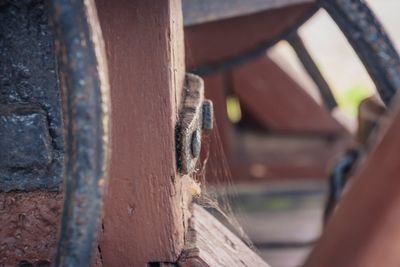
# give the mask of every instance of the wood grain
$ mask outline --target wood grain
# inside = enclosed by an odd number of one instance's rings
[[[175,147],[175,126],[184,76],[183,30],[182,22],[181,5],[179,0],[156,1],[133,1],[123,0],[115,1],[99,0],[97,3],[99,16],[105,41],[110,73],[112,109],[112,147],[113,153],[110,172],[111,177],[103,224],[103,235],[100,246],[104,266],[144,266],[150,262],[175,262],[184,244],[184,198],[185,192],[182,185],[186,178],[176,176]]]
[[[186,236],[185,247],[181,257],[178,263],[179,267],[216,267],[247,266],[268,267],[269,265],[263,261],[260,257],[231,232],[215,218],[200,206],[194,204],[188,232]]]

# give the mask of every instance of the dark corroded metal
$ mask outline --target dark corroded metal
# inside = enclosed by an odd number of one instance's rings
[[[355,150],[349,150],[335,165],[329,178],[329,193],[327,201],[324,212],[324,221],[326,222],[329,217],[333,211],[339,201],[345,186],[349,178],[350,173],[357,160],[359,157],[359,151]]]
[[[214,111],[213,104],[211,100],[206,99],[203,101],[202,112],[202,129],[207,130],[211,130],[213,129],[214,119]]]
[[[320,95],[325,105],[329,110],[333,110],[338,105],[333,95],[330,87],[319,70],[317,66],[311,56],[308,52],[301,38],[296,31],[286,37],[286,39],[292,47],[303,66],[306,71],[312,79],[317,86],[319,90]]]
[[[103,204],[103,196],[107,182],[108,165],[109,115],[109,92],[107,76],[105,65],[104,48],[94,3],[86,0],[53,0],[54,22],[56,28],[60,62],[60,69],[63,79],[62,87],[64,94],[66,126],[66,155],[65,198],[59,244],[54,264],[56,266],[74,267],[79,266],[90,266],[91,256],[96,244],[98,228]]]
[[[62,181],[64,144],[60,92],[58,81],[57,68],[54,45],[54,35],[53,30],[48,21],[49,11],[43,1],[0,1],[0,142],[0,191],[22,190],[29,191],[37,189],[58,190]]]
[[[400,88],[400,58],[391,41],[380,23],[364,1],[358,0],[321,0],[320,3],[335,21],[342,31],[362,61],[375,84],[380,95],[383,101],[388,104],[395,94]]]
[[[181,174],[188,174],[193,170],[199,157],[201,148],[201,129],[212,129],[211,125],[213,120],[212,102],[209,100],[204,100],[204,84],[201,78],[192,74],[187,74],[184,86],[183,95],[183,101],[176,128],[176,142],[177,164],[178,169]]]
[[[0,105],[0,164],[0,168],[7,169],[40,169],[44,168],[50,164],[52,160],[51,141],[47,124],[46,113],[39,107],[28,105],[14,105],[9,106],[5,105]]]
[[[201,146],[201,135],[200,130],[197,130],[192,133],[191,142],[191,153],[193,158],[197,158],[200,154]]]

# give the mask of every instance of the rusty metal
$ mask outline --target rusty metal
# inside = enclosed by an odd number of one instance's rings
[[[64,141],[61,102],[54,45],[54,32],[48,21],[49,17],[49,10],[43,1],[0,1],[0,126],[0,191],[7,192],[13,190],[32,191],[38,189],[55,191],[59,190],[63,179]]]
[[[59,53],[59,63],[62,76],[62,87],[65,97],[63,103],[65,105],[66,133],[65,193],[61,232],[57,253],[54,264],[56,266],[90,266],[91,256],[97,242],[97,235],[103,203],[103,195],[107,184],[108,162],[109,154],[108,150],[109,134],[109,92],[103,44],[95,7],[93,1],[55,0],[52,3],[55,27],[57,31],[57,46]]]
[[[200,154],[201,146],[201,135],[200,130],[197,130],[192,133],[191,142],[191,153],[193,158],[197,158]]]
[[[375,84],[378,91],[383,101],[388,105],[396,92],[400,87],[400,58],[389,37],[378,20],[365,2],[358,0],[321,0],[320,4],[330,15],[338,25],[361,60]]]
[[[327,201],[325,206],[324,215],[324,221],[326,222],[336,206],[340,199],[345,186],[349,178],[349,176],[353,168],[359,157],[360,152],[354,149],[346,152],[344,156],[336,163],[332,170],[331,174],[329,178],[329,192]]]
[[[297,32],[292,32],[294,33],[287,35],[286,39],[293,49],[303,66],[306,71],[316,85],[319,90],[320,95],[325,105],[329,110],[333,110],[338,105],[333,95],[332,90],[324,78],[308,51],[303,42],[303,41]]]
[[[209,130],[212,129],[213,117],[212,101],[204,99],[204,84],[202,79],[198,76],[191,74],[186,74],[186,76],[183,93],[183,101],[175,132],[176,134],[176,141],[177,165],[178,169],[181,174],[188,174],[193,170],[199,157],[201,148],[201,129]]]
[[[214,119],[214,111],[213,104],[211,100],[206,99],[203,101],[202,112],[203,112],[202,115],[203,120],[202,123],[202,128],[205,130],[211,130],[213,129]]]

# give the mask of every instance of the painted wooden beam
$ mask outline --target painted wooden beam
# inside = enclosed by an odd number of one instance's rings
[[[241,0],[184,0],[182,3],[183,9],[184,25],[188,26],[220,20],[252,14],[268,10],[281,8],[296,5],[315,2],[315,0],[249,0],[245,1]]]
[[[285,8],[264,11],[247,16],[233,18],[189,27],[185,27],[185,39],[186,63],[189,70],[200,66],[206,66],[220,63],[240,55],[267,45],[271,45],[283,37],[282,35],[300,24],[315,11],[315,5],[312,3],[306,3],[296,6],[289,6]],[[247,1],[242,2],[247,4]]]
[[[345,131],[341,124],[332,117],[326,108],[318,104],[304,89],[273,61],[266,56],[255,61],[237,68],[233,72],[233,90],[240,100],[242,104],[265,128],[278,132],[307,133],[343,134]]]
[[[101,257],[104,266],[146,266],[151,262],[175,262],[183,248],[185,227],[185,198],[184,181],[188,178],[177,176],[175,154],[175,128],[185,71],[184,61],[182,12],[180,0],[153,0],[137,1],[121,0],[117,1],[99,0],[97,6],[106,46],[106,50],[108,58],[112,106],[112,149],[113,153],[110,170],[111,178],[103,223],[103,233],[100,241]]]

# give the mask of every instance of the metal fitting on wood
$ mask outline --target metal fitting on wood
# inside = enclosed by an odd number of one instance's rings
[[[202,112],[202,129],[207,130],[212,130],[213,128],[214,117],[214,113],[213,104],[211,100],[206,99],[206,100],[203,101]]]
[[[193,170],[200,155],[201,147],[201,137],[202,129],[207,130],[211,130],[213,125],[213,110],[212,101],[204,99],[204,84],[202,79],[198,76],[191,74],[187,74],[184,86],[183,94],[183,101],[176,129],[176,141],[177,163],[178,169],[181,174],[188,174]]]

